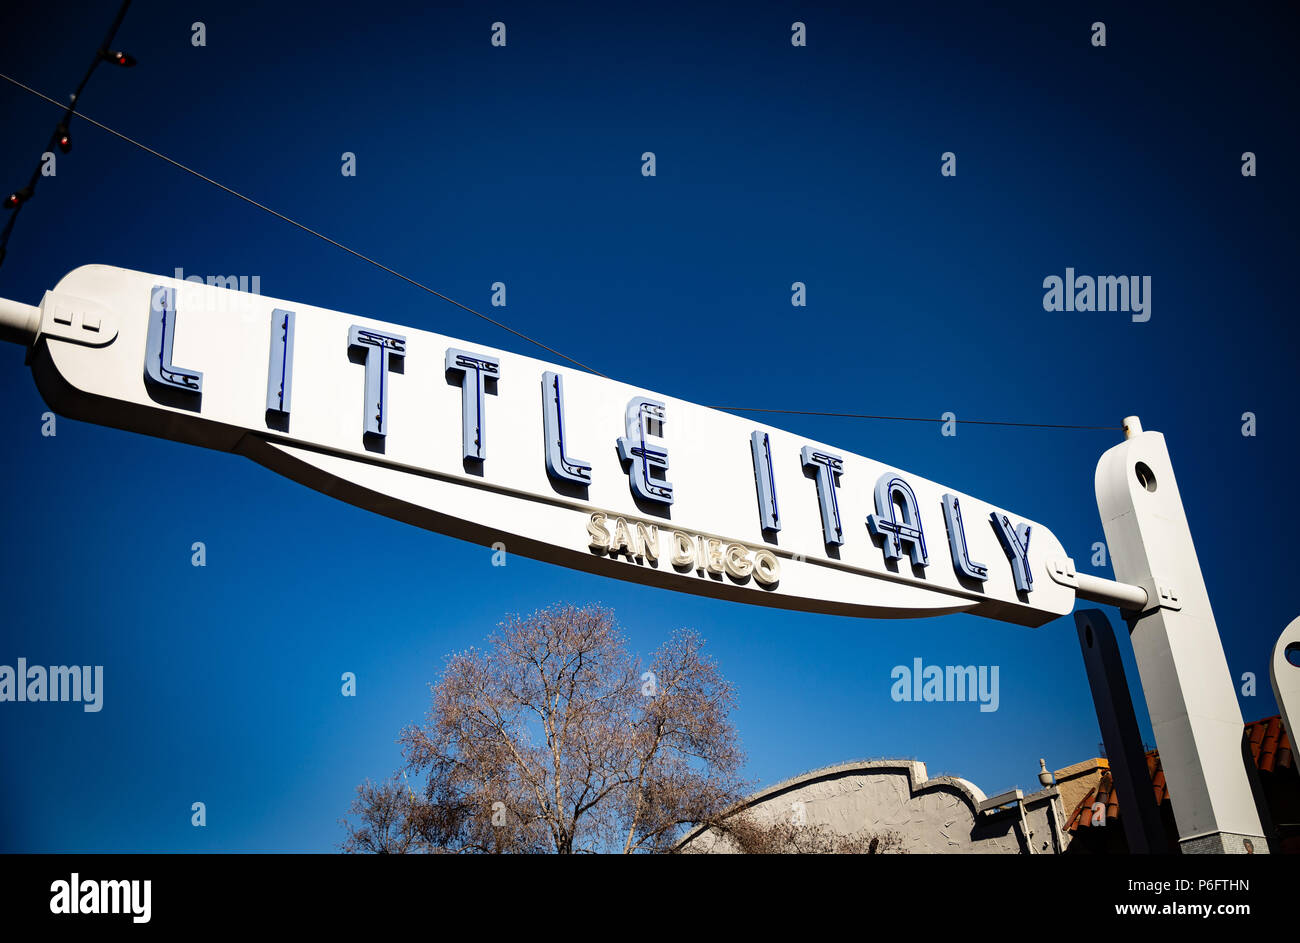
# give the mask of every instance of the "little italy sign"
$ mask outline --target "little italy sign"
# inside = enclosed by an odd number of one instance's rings
[[[71,271],[42,301],[30,363],[40,391],[52,408],[71,417],[241,454],[326,494],[417,526],[578,569],[697,594],[793,609],[875,617],[913,617],[963,611],[1034,627],[1073,610],[1075,591],[1050,577],[1048,562],[1068,558],[1055,536],[1039,523],[896,468],[739,417],[536,359],[360,316],[100,264]]]
[[[1035,627],[1072,611],[1076,596],[1124,608],[1183,844],[1197,852],[1267,847],[1241,755],[1241,714],[1164,437],[1127,417],[1124,440],[1101,455],[1095,479],[1097,501],[1117,581],[1077,573],[1054,534],[1037,522],[894,467],[739,417],[520,355],[382,321],[185,280],[92,264],[71,272],[34,307],[0,298],[0,338],[26,344],[34,377],[47,403],[66,416],[241,454],[328,495],[420,527],[590,572],[729,600],[809,611],[873,617],[917,617],[962,611]],[[1100,671],[1099,717],[1118,717],[1107,691],[1128,685],[1103,654],[1097,611],[1076,614],[1086,662]]]

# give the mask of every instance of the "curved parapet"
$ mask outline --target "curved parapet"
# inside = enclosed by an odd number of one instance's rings
[[[891,838],[894,850],[909,853],[1023,853],[1026,840],[1019,808],[1002,810],[1002,798],[1009,807],[1025,802],[1022,794],[990,800],[976,785],[962,778],[948,775],[929,777],[924,763],[906,759],[879,759],[848,762],[807,772],[764,789],[745,799],[728,814],[748,813],[760,822],[794,821],[845,836],[864,834]],[[729,853],[735,850],[728,836],[704,825],[687,834],[677,848],[683,852]],[[1052,845],[1048,817],[1055,814],[1045,796],[1040,798],[1032,820],[1036,846],[1049,850]]]

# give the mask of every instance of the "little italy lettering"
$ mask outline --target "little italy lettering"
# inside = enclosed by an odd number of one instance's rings
[[[626,403],[623,434],[615,443],[632,494],[642,505],[673,506],[676,490],[667,477],[671,467],[669,449],[663,437],[668,407],[659,400],[638,394]],[[391,431],[389,376],[408,357],[407,337],[354,323],[348,331],[348,354],[364,369],[362,441],[378,452]],[[874,486],[875,511],[864,522],[888,562],[907,560],[921,571],[932,563],[917,495],[906,477],[891,469],[880,476]],[[488,386],[503,376],[498,356],[447,346],[441,366],[461,387],[461,443],[466,466],[481,469],[488,460]],[[161,391],[188,396],[193,408],[200,409],[205,379],[200,371],[174,365],[172,354],[178,319],[175,289],[159,284],[153,291],[144,367],[147,382]],[[779,566],[773,553],[674,530],[672,560],[674,567],[730,576],[739,582],[754,579],[761,588],[775,588]],[[544,462],[547,474],[554,482],[581,488],[593,483],[593,464],[570,454],[567,440],[563,374],[545,370],[540,378]],[[295,312],[276,307],[272,315],[266,410],[287,422],[293,400]],[[801,465],[814,478],[825,544],[833,549],[846,543],[838,493],[845,457],[813,446],[801,448]],[[593,512],[588,527],[594,549],[658,565],[658,526],[617,518],[609,531],[605,514]],[[782,529],[769,434],[754,429],[750,439],[758,517],[763,531],[774,534]],[[1034,589],[1029,557],[1031,526],[994,511],[989,519],[1012,568],[1016,592],[1027,594]],[[948,492],[941,501],[952,565],[961,578],[977,583],[988,580],[988,566],[971,559],[959,497]]]
[[[714,597],[802,610],[874,617],[913,617],[962,611],[1037,626],[1073,609],[1074,589],[1052,573],[1066,553],[1049,529],[895,467],[718,410],[647,392],[628,384],[426,331],[266,296],[94,264],[71,271],[42,301],[31,364],[40,392],[60,414],[245,455],[272,470],[341,500],[440,533],[598,574]],[[185,474],[178,459],[170,459],[159,480]]]

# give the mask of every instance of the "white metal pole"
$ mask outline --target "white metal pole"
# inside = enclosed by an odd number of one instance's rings
[[[30,345],[37,336],[41,312],[41,308],[6,299],[0,297],[0,340],[26,345]]]
[[[1124,420],[1126,441],[1108,450],[1099,460],[1095,481],[1097,501],[1116,577],[1146,591],[1147,607],[1128,616],[1133,647],[1184,853],[1244,853],[1247,838],[1257,854],[1268,851],[1243,754],[1244,724],[1163,435],[1144,431],[1136,416]]]
[[[1076,595],[1080,599],[1114,606],[1127,611],[1140,611],[1146,608],[1148,598],[1146,590],[1142,587],[1114,581],[1082,573],[1075,573],[1075,579],[1077,584]]]

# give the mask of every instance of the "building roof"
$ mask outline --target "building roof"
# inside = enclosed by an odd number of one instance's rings
[[[1295,762],[1292,745],[1278,715],[1246,724],[1245,731],[1252,755],[1258,769],[1265,772],[1292,767]],[[1096,763],[1101,772],[1097,782],[1078,803],[1067,819],[1067,830],[1074,834],[1079,829],[1116,819],[1121,812],[1108,762],[1099,758],[1090,762]],[[1158,751],[1153,750],[1144,755],[1157,807],[1168,800],[1168,791]],[[1105,820],[1096,815],[1093,810],[1097,801],[1105,804]]]

